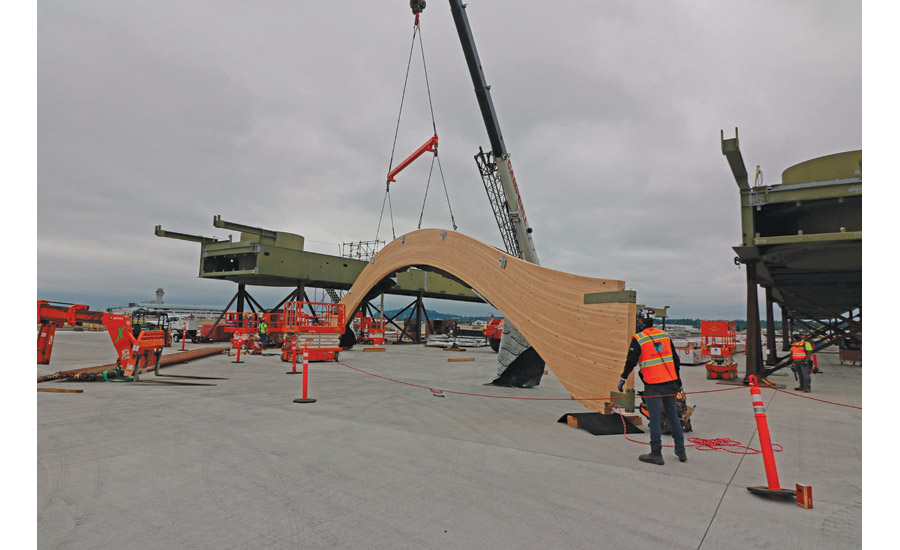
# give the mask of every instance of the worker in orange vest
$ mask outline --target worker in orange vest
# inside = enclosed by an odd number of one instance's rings
[[[813,348],[811,344],[806,338],[806,334],[799,335],[794,333],[791,347],[792,359],[794,363],[792,368],[799,378],[799,386],[795,388],[796,391],[811,392],[811,371],[812,369],[811,360]]]
[[[649,412],[650,438],[650,453],[640,455],[639,460],[663,466],[661,435],[662,414],[665,412],[675,446],[675,454],[681,462],[687,461],[682,425],[677,410],[676,395],[682,388],[680,377],[680,361],[674,349],[670,336],[665,332],[653,327],[653,310],[642,309],[637,318],[637,332],[632,339],[624,368],[618,386],[619,392],[623,391],[625,381],[637,365],[639,375],[644,383],[644,396]]]

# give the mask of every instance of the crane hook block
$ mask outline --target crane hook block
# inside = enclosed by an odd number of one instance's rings
[[[426,0],[410,0],[410,6],[414,14],[418,15],[420,13],[425,9],[426,5]]]

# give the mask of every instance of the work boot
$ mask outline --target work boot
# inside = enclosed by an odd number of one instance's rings
[[[805,388],[803,391],[806,393],[811,393],[811,389],[809,388]]]
[[[639,458],[640,461],[651,463],[658,465],[664,465],[664,460],[660,451],[652,452],[640,455]]]
[[[795,391],[801,391],[805,389],[801,386],[799,386],[794,388]]]
[[[686,451],[675,451],[675,453],[678,458],[680,462],[686,462],[687,458]]]

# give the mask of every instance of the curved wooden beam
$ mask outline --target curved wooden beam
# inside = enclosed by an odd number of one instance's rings
[[[407,234],[387,244],[361,273],[342,301],[349,315],[357,309],[368,292],[384,278],[411,266],[433,267],[459,278],[479,293],[517,328],[541,356],[569,393],[589,409],[602,412],[605,401],[616,388],[635,326],[635,306],[634,302],[585,304],[585,294],[622,291],[626,288],[623,281],[583,277],[531,264],[503,252],[492,246],[459,233],[437,229],[424,229]]]

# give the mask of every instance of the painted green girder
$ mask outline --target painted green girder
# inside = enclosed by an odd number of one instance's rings
[[[214,216],[214,226],[240,232],[239,240],[223,240],[168,231],[156,226],[155,232],[157,236],[197,242],[201,244],[199,278],[223,280],[254,286],[297,287],[302,284],[306,287],[345,290],[349,289],[368,262],[362,260],[304,251],[304,237],[291,233],[276,231],[224,221],[220,216]],[[441,274],[412,268],[394,275],[395,284],[383,290],[387,294],[416,296],[473,302],[483,302],[468,286]]]
[[[722,150],[731,168],[740,192],[742,231],[741,245],[733,248],[742,263],[755,263],[758,283],[772,288],[773,299],[787,309],[789,315],[806,319],[812,314],[823,319],[836,317],[861,305],[862,297],[862,199],[861,150],[845,152],[809,160],[786,169],[782,175],[783,183],[768,185],[750,185],[736,134],[733,139],[722,139]]]

